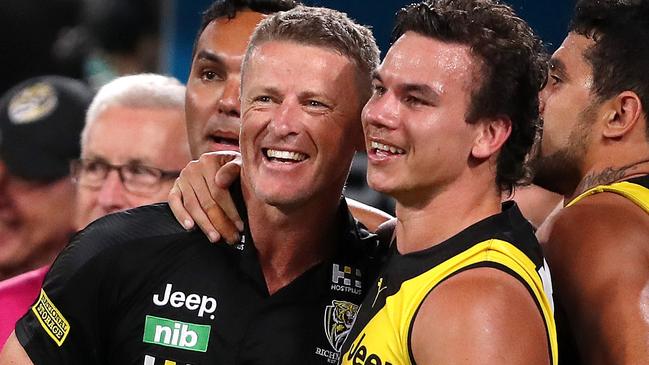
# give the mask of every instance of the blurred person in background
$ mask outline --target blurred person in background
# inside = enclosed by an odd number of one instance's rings
[[[0,94],[3,94],[15,85],[32,77],[51,74],[62,75],[79,79],[82,75],[81,63],[76,62],[69,62],[57,56],[58,39],[70,29],[76,26],[80,21],[82,0],[9,0],[0,2],[0,52],[3,56],[0,62]],[[76,48],[78,53],[79,47],[74,46],[70,49]]]
[[[0,2],[0,53],[5,55],[0,62],[0,94],[21,81],[38,75],[55,74],[86,80],[95,90],[116,77],[129,74],[159,71],[160,47],[160,19],[163,0],[20,0]]]
[[[70,41],[70,46],[79,43],[84,44],[83,67],[84,77],[93,88],[97,89],[114,78],[125,75],[148,72],[159,72],[159,65],[161,0],[83,0],[82,9],[82,22],[75,32],[70,32],[70,38],[78,37]],[[68,47],[69,51],[73,51],[73,47]],[[67,53],[74,56],[74,51]]]
[[[189,149],[185,129],[184,106],[185,87],[174,78],[153,74],[139,74],[115,79],[101,88],[89,107],[85,126],[81,135],[81,159],[72,162],[72,173],[77,186],[78,198],[76,228],[81,229],[94,220],[107,214],[142,205],[165,201],[175,178],[190,159]]]
[[[0,319],[0,343],[3,343],[13,328],[15,321],[33,301],[42,283],[47,267],[68,241],[74,230],[75,190],[69,176],[69,162],[80,155],[79,136],[83,127],[85,112],[92,98],[92,92],[85,84],[72,79],[54,76],[30,79],[14,87],[3,96],[0,102],[0,280]]]
[[[20,84],[5,94],[0,102],[0,280],[49,264],[66,243],[74,229],[72,220],[75,203],[74,187],[69,178],[69,161],[78,157],[80,152],[79,137],[84,121],[85,112],[93,96],[92,91],[79,81],[55,76],[33,78]]]
[[[503,196],[503,200],[514,200],[526,219],[537,229],[541,226],[546,219],[556,210],[562,207],[563,198],[560,194],[554,193],[550,191],[533,184],[516,186],[512,192],[506,192]]]

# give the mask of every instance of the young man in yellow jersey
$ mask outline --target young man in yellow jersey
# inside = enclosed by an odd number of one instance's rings
[[[414,4],[399,12],[394,33],[395,41],[374,76],[374,93],[364,108],[362,117],[368,154],[368,186],[396,198],[396,224],[392,249],[377,282],[364,301],[342,351],[342,364],[557,364],[557,349],[549,275],[531,226],[512,202],[501,203],[501,192],[510,189],[524,175],[523,162],[533,142],[538,116],[538,92],[545,81],[546,69],[541,44],[528,25],[507,6],[488,0],[438,0]]]

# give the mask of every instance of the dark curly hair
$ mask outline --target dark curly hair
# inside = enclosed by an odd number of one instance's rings
[[[601,100],[609,99],[619,93],[627,90],[635,92],[639,97],[644,108],[649,108],[649,1],[611,0],[586,1],[582,0],[577,3],[570,31],[587,37],[596,42],[583,54],[592,67],[594,85],[593,90],[596,96]],[[649,123],[646,130],[646,135],[649,140]]]
[[[193,49],[193,53],[195,53],[197,43],[201,35],[207,26],[215,19],[223,18],[232,19],[236,17],[237,11],[247,10],[246,9],[263,14],[271,14],[276,12],[289,10],[302,3],[298,0],[218,0],[213,3],[203,12],[201,24],[194,41]]]
[[[507,116],[512,122],[512,133],[503,146],[497,161],[496,181],[502,191],[511,190],[515,184],[528,175],[524,162],[534,140],[539,124],[539,104],[538,93],[544,85],[547,77],[547,55],[540,40],[526,22],[516,15],[512,8],[495,0],[429,0],[407,6],[397,13],[397,22],[392,35],[393,43],[406,32],[410,31],[445,42],[461,44],[470,47],[472,53],[480,62],[479,84],[473,89],[467,119],[470,124],[476,122],[481,118]]]

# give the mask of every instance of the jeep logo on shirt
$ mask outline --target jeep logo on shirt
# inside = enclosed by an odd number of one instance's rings
[[[217,305],[217,303],[215,299],[211,297],[198,295],[193,293],[188,295],[180,291],[172,291],[172,283],[167,283],[163,294],[153,294],[153,303],[157,306],[164,306],[168,304],[175,308],[184,307],[190,311],[194,311],[198,310],[198,317],[203,317],[205,313],[210,314],[215,312]],[[215,315],[210,315],[210,319],[214,319]]]

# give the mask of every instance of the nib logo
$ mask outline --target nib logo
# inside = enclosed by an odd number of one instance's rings
[[[147,315],[146,317],[143,341],[147,343],[193,351],[202,352],[206,352],[209,340],[211,326],[207,325],[201,325],[171,320]]]

